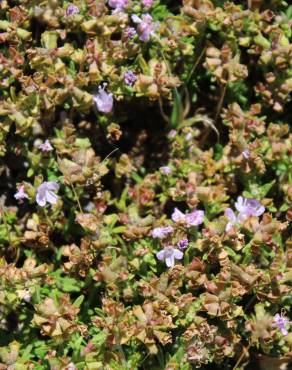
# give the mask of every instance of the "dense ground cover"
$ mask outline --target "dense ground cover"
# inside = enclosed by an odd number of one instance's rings
[[[0,277],[0,369],[14,370],[35,369],[180,370],[201,369],[280,369],[292,360],[291,306],[292,258],[292,136],[291,132],[292,50],[292,6],[281,0],[216,1],[202,0],[78,0],[74,1],[2,0],[0,4]]]

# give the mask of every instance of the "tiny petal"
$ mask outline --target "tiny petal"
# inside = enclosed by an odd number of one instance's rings
[[[228,232],[232,229],[232,227],[235,225],[233,223],[229,222],[226,224],[225,231]]]
[[[136,36],[137,32],[136,32],[135,28],[131,27],[127,27],[125,30],[125,35],[128,39],[132,39]]]
[[[248,159],[250,156],[250,151],[247,149],[246,149],[242,152],[242,156],[246,159]]]
[[[129,0],[109,0],[109,5],[111,8],[119,10],[123,10],[126,5],[127,5],[128,1]]]
[[[77,14],[81,11],[79,9],[76,5],[72,4],[69,4],[69,5],[66,10],[66,15],[68,16],[72,15]]]
[[[138,24],[137,30],[138,30],[140,40],[144,42],[147,42],[150,38],[150,36],[154,36],[154,32],[157,28],[158,27],[158,23],[153,23],[152,18],[150,14],[143,14],[141,18],[140,19],[137,15],[133,14],[131,17],[133,22],[137,24]]]
[[[229,232],[236,223],[238,221],[236,216],[232,209],[231,208],[227,208],[225,211],[224,215],[229,219],[229,221],[226,225],[225,230],[227,232]]]
[[[167,246],[169,247],[166,247],[161,251],[157,253],[156,252],[156,257],[160,260],[164,260],[168,268],[169,267],[173,267],[175,263],[175,259],[182,259],[183,255],[183,253],[177,249],[172,246]]]
[[[46,201],[47,202],[51,204],[56,204],[58,200],[58,197],[54,192],[58,190],[59,189],[59,185],[55,182],[44,182],[37,188],[36,201],[39,206],[43,207],[46,205]]]
[[[175,261],[174,255],[170,255],[172,256],[167,257],[165,260],[167,267],[174,267]]]
[[[193,210],[193,211],[185,216],[186,221],[188,226],[197,226],[203,223],[204,221],[204,211],[200,210]]]
[[[66,370],[77,370],[77,368],[73,362],[71,362],[67,365]]]
[[[288,331],[286,327],[287,324],[289,324],[289,320],[282,316],[283,315],[276,314],[274,317],[273,323],[272,326],[274,327],[278,327],[278,328],[284,336],[288,335]]]
[[[25,199],[29,199],[29,197],[27,193],[25,191],[24,185],[21,185],[18,189],[18,190],[14,195],[15,199],[16,199],[21,201]]]
[[[225,213],[224,213],[227,218],[228,218],[231,223],[236,223],[237,219],[235,214],[234,212],[231,208],[227,208],[225,211]]]
[[[167,227],[162,227],[154,228],[152,231],[152,237],[154,238],[158,238],[162,239],[166,237],[167,235],[172,233],[173,231],[173,227],[171,226],[165,226]]]
[[[133,86],[135,83],[137,79],[137,77],[135,73],[133,71],[129,70],[124,73],[124,80],[125,84],[129,86]]]
[[[175,259],[178,259],[179,260],[183,258],[183,252],[177,249],[174,249],[174,255]]]
[[[260,205],[255,211],[255,216],[259,216],[263,214],[265,211],[265,207],[262,205]]]
[[[177,135],[177,131],[173,129],[169,132],[168,136],[169,138],[173,138]]]
[[[131,18],[134,23],[138,23],[138,24],[142,22],[142,19],[137,16],[138,15],[133,14],[132,16],[131,14]]]
[[[38,193],[36,196],[36,202],[37,202],[39,206],[44,207],[46,204],[46,198],[41,196],[42,195]]]
[[[175,208],[173,213],[171,217],[173,221],[177,223],[182,222],[186,221],[185,220],[185,215],[177,208]]]
[[[47,189],[51,191],[58,191],[59,189],[59,184],[55,182],[47,182]]]
[[[104,89],[105,89],[105,84],[102,88],[100,85],[99,90],[99,91],[95,96],[94,94],[93,99],[96,105],[98,111],[102,113],[109,113],[112,111],[113,107],[113,96],[111,93],[107,93]]]
[[[162,250],[156,253],[156,257],[161,261],[164,260],[164,250]]]
[[[235,204],[235,208],[236,208],[238,212],[240,212],[244,211],[245,207],[245,203],[244,200],[246,199],[241,196],[240,195],[237,199],[237,202]]]
[[[142,5],[147,8],[148,8],[152,7],[153,3],[153,0],[142,0]]]
[[[189,242],[187,238],[186,238],[179,240],[177,243],[178,248],[183,249],[187,248],[188,244],[189,244]]]
[[[265,210],[265,208],[258,200],[251,198],[246,198],[239,196],[236,203],[235,202],[235,206],[239,213],[238,218],[238,220],[243,221],[247,218],[251,216],[257,216],[257,217],[263,214]]]
[[[166,175],[168,175],[172,173],[172,169],[168,166],[163,166],[159,168],[160,172]]]
[[[51,204],[56,204],[58,200],[58,196],[54,193],[51,191],[47,191],[46,193],[46,197],[47,201]]]
[[[185,137],[186,140],[189,141],[193,138],[191,137],[193,137],[191,132],[189,132]]]
[[[282,334],[285,336],[288,335],[288,330],[284,327],[280,329]]]
[[[49,152],[53,150],[53,148],[48,139],[46,141],[38,146],[39,149],[44,152]]]

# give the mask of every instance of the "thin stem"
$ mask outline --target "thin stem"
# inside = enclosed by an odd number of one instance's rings
[[[83,211],[80,203],[79,198],[76,191],[74,186],[72,182],[71,182],[68,177],[67,179],[72,189],[74,195],[76,199],[80,212],[83,213]],[[61,162],[61,158],[60,158],[57,153],[57,158],[59,162]]]
[[[168,117],[165,113],[163,109],[162,101],[161,97],[159,97],[158,102],[160,110],[161,115],[166,122],[169,123],[170,123],[170,119]]]
[[[1,213],[5,227],[9,243],[10,247],[12,244],[12,243],[9,230],[8,224],[6,218],[5,212],[5,208],[2,202],[0,204],[1,209]]]
[[[76,191],[74,186],[73,183],[70,182],[71,187],[77,202],[80,212],[83,213],[83,211],[80,203],[79,198]]]
[[[208,47],[204,47],[202,51],[196,61],[186,81],[186,83],[188,83],[194,72],[201,60],[203,56],[204,55],[207,48]]]
[[[246,353],[246,351],[247,353],[251,345],[251,344],[250,342],[247,348],[243,347],[243,350],[240,357],[239,358],[236,363],[232,370],[236,370],[243,358]]]
[[[127,363],[126,358],[121,344],[120,343],[120,333],[115,333],[115,339],[117,343],[116,342],[116,347],[118,350],[121,356],[122,360],[125,366]]]
[[[120,149],[118,148],[116,148],[106,156],[102,161],[103,162],[108,158],[114,153],[118,150]]]
[[[218,105],[216,110],[215,121],[215,125],[216,123],[218,118],[221,111],[225,96],[227,87],[227,83],[226,83],[223,88],[222,91]]]

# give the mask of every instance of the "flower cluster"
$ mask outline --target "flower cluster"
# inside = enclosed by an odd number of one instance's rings
[[[291,309],[292,243],[291,231],[292,201],[291,62],[292,58],[291,31],[292,8],[288,1],[132,0],[4,1],[0,2],[0,168],[1,184],[0,211],[0,285],[1,321],[0,369],[49,369],[58,370],[97,369],[238,369],[251,367],[257,369],[291,367],[292,356]]]
[[[265,209],[265,208],[259,201],[255,199],[245,198],[241,196],[239,196],[235,204],[235,207],[238,212],[237,216],[231,208],[227,208],[225,211],[225,215],[228,219],[229,220],[226,226],[226,232],[230,231],[233,226],[244,221],[248,218],[252,216],[256,217],[260,216],[264,213]]]
[[[185,227],[197,226],[203,223],[204,221],[204,211],[194,209],[192,212],[185,214],[181,212],[178,208],[175,208],[173,213],[172,214],[172,220],[176,223],[184,224],[187,226]]]

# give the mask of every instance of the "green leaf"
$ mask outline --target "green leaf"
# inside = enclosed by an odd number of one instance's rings
[[[173,89],[173,107],[171,115],[171,123],[172,127],[177,127],[179,124],[182,118],[182,106],[181,97],[177,89]]]
[[[84,299],[84,295],[80,295],[74,302],[73,305],[76,307],[80,307]]]

